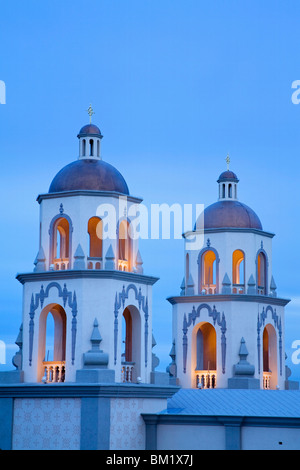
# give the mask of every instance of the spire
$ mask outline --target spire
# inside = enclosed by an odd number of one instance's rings
[[[231,294],[231,282],[229,277],[227,273],[225,273],[222,284],[222,294]]]
[[[247,294],[256,294],[256,283],[253,274],[251,274],[249,279],[248,282]]]
[[[93,331],[90,339],[92,346],[92,350],[100,350],[100,344],[102,340],[98,327],[98,322],[96,318],[94,321],[93,327]]]
[[[42,246],[41,246],[38,253],[36,258],[34,262],[35,268],[34,267],[34,272],[41,272],[46,271],[46,264],[45,266],[46,257]]]
[[[183,278],[180,288],[181,289],[180,296],[186,295],[185,294],[185,278]]]
[[[260,380],[254,377],[255,373],[255,367],[247,361],[248,351],[246,346],[245,339],[242,337],[240,344],[239,355],[240,359],[238,363],[233,366],[233,377],[228,379],[228,388],[233,389],[260,389]]]
[[[136,258],[136,266],[135,264],[136,272],[142,274],[143,274],[143,261],[139,250],[138,250]]]
[[[115,268],[115,256],[113,250],[112,245],[110,244],[105,257],[105,270],[114,270]]]
[[[191,274],[189,274],[189,277],[187,282],[186,295],[194,295],[194,287],[195,285]]]
[[[76,270],[80,270],[85,269],[86,266],[85,261],[85,255],[82,248],[80,244],[78,244],[77,248],[74,255],[74,263],[73,268]]]
[[[104,353],[100,348],[100,344],[102,340],[98,326],[98,322],[96,318],[93,324],[93,328],[90,340],[92,346],[91,350],[90,350],[83,355],[83,360],[84,366],[93,366],[93,368],[107,368],[108,362],[108,354]]]
[[[242,337],[240,344],[239,355],[240,360],[239,361],[234,367],[234,375],[239,376],[254,376],[255,369],[253,365],[249,364],[247,360],[248,354],[249,354],[246,346],[245,339]]]
[[[19,351],[13,356],[12,361],[13,365],[15,366],[17,370],[21,370],[22,368],[22,359],[23,339],[23,324],[21,324],[17,338],[15,342],[15,344],[19,347]]]
[[[152,372],[159,366],[160,362],[159,358],[157,357],[155,353],[152,353]],[[157,345],[156,341],[152,333],[152,349]]]
[[[177,371],[176,360],[176,353],[175,338],[173,341],[171,350],[169,354],[172,360],[172,362],[167,366],[166,371],[167,372],[169,373],[170,377],[175,379],[175,384],[176,382]]]
[[[277,295],[276,291],[277,287],[273,276],[272,275],[270,286],[271,295],[274,297],[278,296]]]

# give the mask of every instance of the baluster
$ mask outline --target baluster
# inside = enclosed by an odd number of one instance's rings
[[[62,382],[62,365],[60,366],[58,366],[58,375],[57,380],[58,382]]]
[[[45,367],[46,373],[46,382],[49,382],[49,367],[47,366]]]

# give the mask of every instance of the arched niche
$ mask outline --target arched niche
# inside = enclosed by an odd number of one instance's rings
[[[129,305],[124,309],[122,317],[122,370],[123,382],[136,382],[137,377],[141,376],[141,317],[138,308],[132,305]]]
[[[65,310],[60,304],[52,303],[44,307],[41,312],[39,319],[38,355],[37,368],[38,366],[37,375],[38,381],[41,381],[44,375],[47,362],[51,362],[60,365],[64,364],[66,359],[66,325],[67,319]],[[47,354],[46,345],[49,345],[51,342],[53,346],[52,358],[51,356],[52,361],[47,361]],[[49,315],[51,315],[54,325],[52,332],[53,337],[47,329],[47,323],[49,327],[49,321],[47,322]],[[58,381],[57,379],[52,381]]]

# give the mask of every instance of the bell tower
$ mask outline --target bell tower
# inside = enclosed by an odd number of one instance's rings
[[[152,350],[152,285],[157,281],[156,277],[145,275],[137,238],[131,236],[130,226],[132,209],[139,206],[142,200],[130,194],[126,181],[118,170],[110,164],[102,160],[100,153],[100,144],[103,137],[99,128],[90,121],[94,110],[89,107],[90,123],[81,128],[78,134],[79,142],[79,158],[61,169],[54,178],[47,193],[41,194],[37,198],[40,208],[40,242],[33,272],[18,274],[17,279],[24,285],[24,303],[22,330],[22,362],[20,366],[25,382],[40,383],[88,381],[96,382],[107,381],[121,383],[153,383]]]
[[[219,185],[218,201],[205,208],[204,213],[200,215],[193,230],[184,234],[185,246],[184,258],[185,266],[180,295],[168,298],[173,307],[173,359],[173,370],[177,372],[170,375],[184,388],[244,388],[281,389],[285,388],[284,307],[290,301],[277,296],[277,290],[272,271],[272,241],[274,234],[264,230],[257,214],[237,198],[237,186],[239,181],[235,173],[228,169],[221,173],[217,181]],[[205,240],[199,250],[200,243],[189,243],[194,239]]]

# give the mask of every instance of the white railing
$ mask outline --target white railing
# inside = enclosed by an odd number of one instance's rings
[[[133,374],[135,362],[122,362],[121,375],[121,382],[126,383],[132,383],[133,381]]]
[[[263,389],[269,390],[270,388],[270,386],[271,374],[272,376],[271,372],[263,372]]]
[[[127,260],[123,260],[119,259],[118,262],[118,270],[121,271],[129,271],[129,262]]]
[[[54,270],[64,270],[69,269],[69,258],[64,258],[66,259],[61,258],[59,259],[54,259],[53,262]]]
[[[265,295],[265,287],[261,286],[258,286],[257,293],[260,295]]]
[[[205,284],[201,286],[203,287],[202,288],[201,292],[203,295],[207,295],[216,294],[217,290],[216,289],[216,284]]]
[[[101,269],[102,263],[102,258],[90,257],[88,257],[87,260],[87,269],[93,270],[96,269]]]
[[[56,361],[45,361],[43,362],[44,372],[44,376],[42,380],[47,383],[53,383],[64,382],[65,378],[65,362],[63,361],[58,362]]]
[[[217,375],[216,371],[202,370],[197,370],[195,371],[196,375],[196,387],[198,388],[202,388],[207,389],[216,388],[216,379]]]
[[[243,284],[233,284],[232,289],[232,293],[237,294],[244,294],[245,292],[245,285]]]

